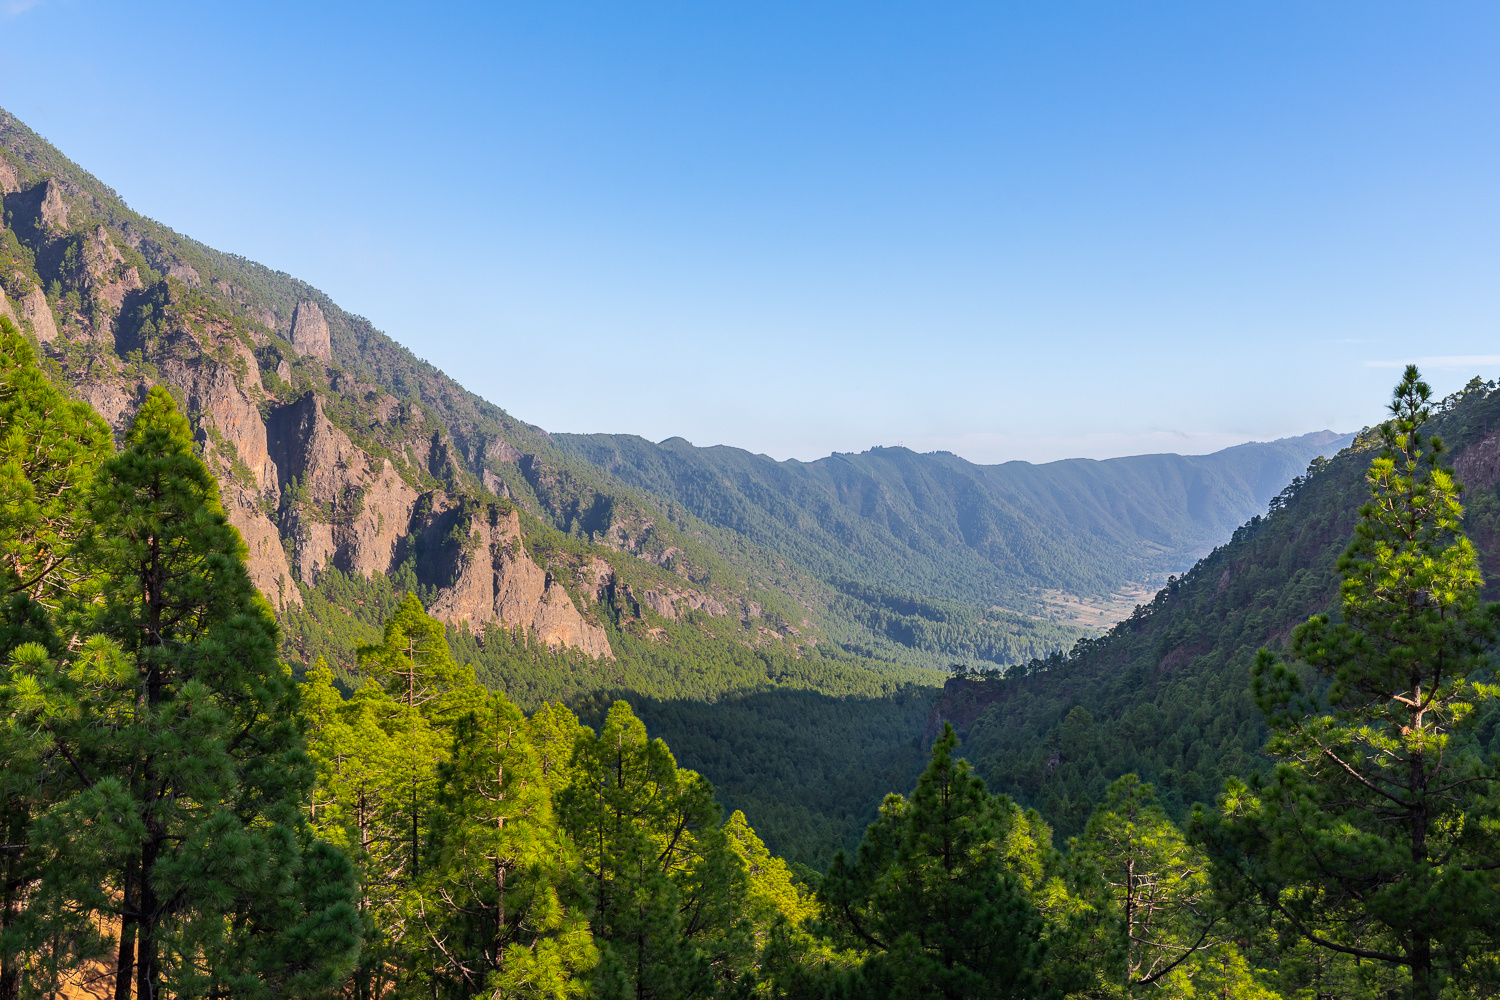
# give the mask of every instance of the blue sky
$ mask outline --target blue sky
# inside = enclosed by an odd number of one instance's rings
[[[109,4],[77,0],[0,0],[0,103],[120,192],[133,207],[193,237],[305,278],[489,399],[550,430],[631,432],[803,458],[899,443],[987,462],[1212,449],[1324,428],[1350,430],[1378,420],[1401,361],[1421,360],[1438,391],[1500,373],[1500,6],[1444,3],[807,3]]]

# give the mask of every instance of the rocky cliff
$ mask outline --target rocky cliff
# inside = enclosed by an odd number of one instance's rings
[[[717,564],[712,551],[685,538],[674,518],[551,451],[546,435],[472,395],[306,285],[237,257],[216,253],[130,211],[111,191],[0,110],[0,314],[12,317],[35,342],[48,368],[122,432],[151,385],[166,386],[190,418],[204,458],[219,479],[225,510],[245,541],[251,577],[275,608],[301,606],[307,590],[332,571],[358,576],[411,572],[436,616],[479,633],[490,622],[528,631],[543,643],[606,659],[612,655],[601,616],[610,616],[623,631],[650,637],[656,619],[675,623],[691,610],[724,617],[729,606],[760,606],[744,599],[747,575]],[[552,531],[576,540],[539,563],[526,549],[531,533]],[[763,630],[745,623],[743,641],[758,645]]]

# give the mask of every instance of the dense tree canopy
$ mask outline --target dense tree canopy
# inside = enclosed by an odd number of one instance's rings
[[[88,991],[122,1000],[174,997],[527,998],[934,997],[1452,997],[1492,995],[1500,981],[1498,762],[1487,737],[1500,713],[1488,655],[1500,629],[1500,607],[1484,603],[1478,552],[1465,536],[1460,490],[1428,431],[1429,393],[1413,368],[1399,385],[1341,573],[1341,604],[1292,630],[1285,657],[1262,650],[1251,675],[1272,768],[1248,767],[1182,831],[1180,769],[1171,798],[1121,767],[1121,721],[1072,702],[1031,758],[980,730],[983,766],[1026,790],[1026,767],[1041,767],[1052,793],[1038,799],[1077,835],[1059,847],[1041,813],[990,789],[947,726],[924,754],[916,739],[870,725],[869,705],[909,696],[898,678],[841,658],[698,643],[712,623],[688,617],[664,653],[609,623],[624,654],[613,668],[659,693],[612,700],[595,664],[571,660],[520,632],[455,630],[427,613],[420,586],[329,574],[316,596],[326,604],[357,594],[368,615],[334,635],[315,600],[290,639],[335,653],[297,675],[277,657],[287,641],[255,588],[187,418],[164,390],[146,394],[116,453],[105,425],[49,385],[25,339],[0,320],[0,571],[8,591],[0,658],[1,1000]],[[725,817],[720,792],[647,730],[651,718],[671,720],[685,744],[771,808],[793,772],[841,760],[838,782],[911,789],[885,798],[852,855],[829,843],[826,873],[777,857],[740,808]],[[961,680],[1009,705],[1046,691],[1036,681],[1149,632],[1183,591],[1180,580],[1115,635],[1004,676],[960,669]],[[735,763],[725,725],[779,732],[783,751]],[[849,720],[844,748],[797,742],[798,719]],[[1326,468],[1280,498],[1280,514],[1309,499]],[[823,834],[809,811],[782,814],[806,842]],[[698,707],[666,678],[725,702],[716,715]],[[1202,635],[1177,630],[1162,645],[1163,662]],[[1132,718],[1142,744],[1164,715]],[[1244,745],[1259,730],[1218,735]]]

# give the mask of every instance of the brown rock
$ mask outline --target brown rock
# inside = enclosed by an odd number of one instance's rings
[[[89,404],[114,430],[117,435],[122,435],[139,405],[139,399],[116,381],[92,381],[79,384],[76,388],[81,398]]]
[[[481,485],[494,495],[506,499],[510,499],[511,495],[507,484],[494,473],[487,469],[482,469],[480,475]]]
[[[328,363],[332,363],[331,343],[328,324],[317,302],[305,301],[298,303],[294,315],[290,339],[292,346],[301,354],[314,356]]]
[[[1500,480],[1500,431],[1495,431],[1466,448],[1453,463],[1453,471],[1460,482],[1470,489],[1488,489]]]
[[[279,533],[268,517],[259,510],[248,506],[238,500],[225,503],[228,520],[240,533],[247,546],[247,569],[253,583],[274,607],[279,609],[303,603],[301,593],[291,575]]]
[[[675,620],[678,616],[677,604],[684,603],[689,610],[700,610],[712,617],[723,617],[729,614],[728,609],[720,602],[711,596],[691,590],[673,590],[662,592],[655,590],[647,590],[639,600],[662,617]]]
[[[117,311],[122,307],[125,296],[129,291],[138,290],[143,287],[137,268],[133,266],[124,271],[119,278],[106,284],[99,292],[100,297],[109,303]]]
[[[44,183],[44,191],[39,207],[39,222],[42,227],[61,230],[66,228],[69,209],[63,197],[62,183],[57,178],[48,178]]]
[[[20,190],[20,185],[16,174],[13,168],[5,159],[0,158],[0,195],[15,193]]]
[[[181,281],[190,287],[195,287],[201,284],[201,278],[198,272],[192,266],[180,261],[175,261],[167,267],[167,274],[171,277]]]
[[[467,526],[472,541],[467,550],[457,556],[453,581],[429,610],[434,616],[453,623],[463,622],[475,627],[494,620],[512,627],[530,627],[546,645],[576,648],[594,658],[613,658],[604,630],[585,620],[564,587],[534,563],[523,547],[518,512],[512,511],[492,527],[484,518],[474,517]]]
[[[397,564],[401,545],[407,534],[418,494],[397,475],[389,460],[382,460],[382,468],[364,490],[362,508],[340,537],[338,555],[343,567],[349,572],[365,574],[390,572]]]
[[[19,327],[20,322],[6,297],[3,289],[0,289],[0,315],[8,318]],[[1,166],[4,161],[0,161]]]
[[[98,297],[109,303],[115,311],[120,310],[127,292],[141,288],[142,284],[138,270],[134,267],[121,269],[125,258],[101,224],[84,241],[84,263],[88,284]]]
[[[47,343],[57,338],[58,332],[52,312],[45,295],[40,287],[35,287],[20,301],[21,315],[31,326],[33,335],[40,343]]]
[[[504,462],[516,462],[523,456],[522,452],[509,442],[503,439],[497,438],[487,443],[484,453],[484,460],[496,460]]]
[[[378,470],[371,473],[369,457],[325,417],[321,398],[311,393],[272,412],[268,433],[268,445],[281,483],[297,479],[312,507],[292,510],[285,526],[294,544],[294,570],[298,579],[311,583],[329,566],[354,574],[388,573],[395,568],[402,553],[401,546],[409,531],[418,494],[400,478],[389,461],[382,459]],[[334,524],[324,523],[313,510],[334,510]]]
[[[116,265],[123,262],[123,256],[110,238],[105,228],[101,225],[88,234],[83,243],[84,268],[90,285],[100,287],[112,280],[112,273]]]

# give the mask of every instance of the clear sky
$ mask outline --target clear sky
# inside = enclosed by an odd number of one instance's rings
[[[1440,392],[1500,370],[1500,5],[1352,2],[731,3],[104,3],[91,0],[0,0],[0,102],[147,214],[192,237],[303,277],[487,398],[550,430],[631,432],[803,458],[899,443],[985,462],[1214,449],[1231,443],[1376,422],[1403,360],[1419,360]]]

